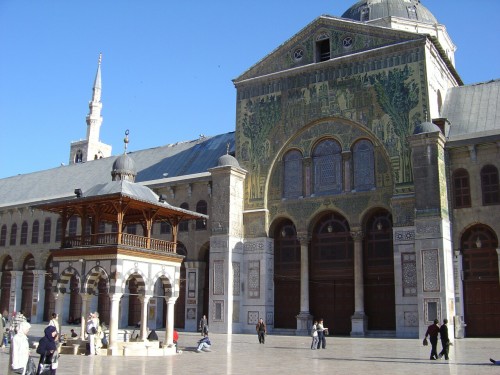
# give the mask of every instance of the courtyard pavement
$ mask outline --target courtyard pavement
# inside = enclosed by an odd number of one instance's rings
[[[180,332],[179,344],[182,354],[168,357],[115,357],[72,355],[61,355],[57,375],[94,375],[178,374],[324,374],[385,374],[423,374],[427,375],[460,374],[500,374],[500,366],[494,366],[489,361],[490,356],[500,360],[500,339],[477,339],[471,338],[456,340],[450,348],[450,360],[429,361],[430,347],[423,347],[419,339],[391,339],[335,337],[327,337],[327,349],[310,350],[310,337],[267,335],[265,344],[258,344],[257,335],[236,334],[231,337],[223,334],[211,334],[212,351],[196,353],[195,348],[200,335],[193,332]],[[0,374],[7,374],[8,349],[0,349]],[[34,340],[43,331],[44,325],[33,325],[30,335]],[[165,332],[159,332],[160,341]]]

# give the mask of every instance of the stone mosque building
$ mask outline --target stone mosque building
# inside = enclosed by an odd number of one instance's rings
[[[173,328],[195,332],[199,318],[206,313],[211,331],[230,334],[254,332],[256,322],[262,317],[272,333],[307,334],[314,318],[322,317],[333,335],[396,337],[420,337],[432,320],[447,318],[456,337],[500,337],[499,237],[500,233],[500,79],[465,86],[455,68],[455,46],[446,29],[419,0],[361,0],[338,16],[321,15],[233,80],[237,94],[235,132],[131,152],[112,157],[111,147],[100,141],[101,111],[101,59],[98,65],[87,121],[87,139],[70,144],[70,165],[0,179],[0,312],[21,311],[34,322],[46,321],[57,310],[63,325],[85,318],[89,311],[97,311],[113,331],[141,323],[143,339],[147,328],[165,328],[168,342]]]

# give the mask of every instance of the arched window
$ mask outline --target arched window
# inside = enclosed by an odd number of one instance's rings
[[[481,181],[482,195],[483,205],[494,205],[500,203],[500,194],[499,181],[498,170],[495,166],[491,165],[487,165],[482,168],[481,173]]]
[[[62,219],[60,218],[58,218],[56,224],[56,234],[55,241],[57,242],[61,240],[62,234]]]
[[[469,176],[468,172],[464,169],[459,169],[454,171],[452,176],[453,184],[453,198],[454,208],[458,208],[471,207],[470,185],[469,180]]]
[[[357,191],[365,191],[373,189],[375,186],[375,170],[374,151],[373,144],[367,140],[360,140],[354,144],[353,151],[353,177],[354,189]]]
[[[283,190],[283,198],[297,198],[303,195],[303,172],[302,163],[303,157],[301,153],[297,150],[291,150],[285,154],[283,159],[284,165]]]
[[[207,210],[207,202],[203,200],[202,200],[197,203],[196,208],[196,212],[206,215],[208,211]],[[196,230],[206,230],[206,219],[201,219],[201,218],[196,220]]]
[[[28,228],[28,223],[25,221],[23,221],[21,228],[20,245],[25,245],[27,244]]]
[[[11,246],[15,246],[16,245],[17,237],[17,225],[15,222],[11,227],[10,240],[10,244]]]
[[[43,239],[43,243],[50,243],[51,239],[51,220],[50,218],[46,218],[44,222],[44,228]]]
[[[314,188],[315,195],[332,194],[337,194],[342,192],[342,175],[341,152],[341,147],[336,141],[329,139],[321,142],[316,146],[313,152]]]
[[[189,229],[189,222],[188,220],[184,220],[179,223],[179,228],[178,228],[180,232],[187,232]],[[189,206],[188,203],[185,202],[180,205],[180,208],[184,209],[189,210]]]
[[[39,238],[39,221],[37,220],[36,219],[33,223],[32,228],[32,232],[31,243],[34,244],[38,244]]]
[[[6,245],[7,229],[7,226],[5,224],[1,227],[0,236],[0,245],[1,247],[5,247]]]

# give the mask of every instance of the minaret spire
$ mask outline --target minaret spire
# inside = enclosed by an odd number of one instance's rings
[[[102,123],[101,108],[102,110],[101,95],[101,71],[102,53],[99,54],[98,66],[96,76],[94,81],[92,99],[89,103],[89,113],[86,118],[87,126],[87,141],[99,142],[100,127]]]

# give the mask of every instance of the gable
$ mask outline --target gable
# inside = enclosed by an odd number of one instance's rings
[[[233,81],[236,84],[241,81],[288,70],[320,62],[396,44],[407,41],[425,38],[425,36],[419,34],[406,32],[378,26],[368,25],[364,23],[323,15],[316,19],[298,33],[284,43]]]

